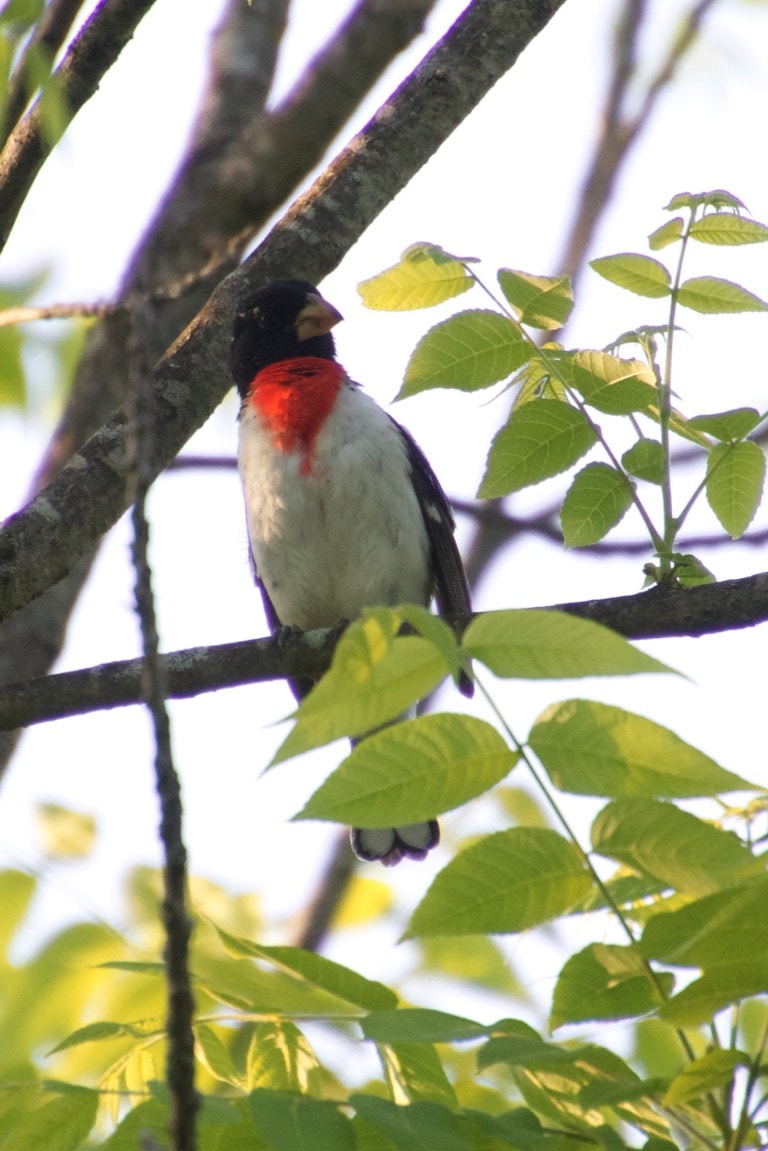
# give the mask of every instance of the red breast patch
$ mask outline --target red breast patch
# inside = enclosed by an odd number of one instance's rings
[[[312,453],[317,436],[334,403],[346,376],[343,368],[336,362],[322,357],[297,357],[271,364],[257,373],[250,386],[248,402],[268,428],[276,450],[288,453],[298,450],[302,453],[301,472],[308,475],[312,470]]]

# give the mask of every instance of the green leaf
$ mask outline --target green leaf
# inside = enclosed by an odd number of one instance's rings
[[[397,609],[403,621],[409,625],[423,638],[436,646],[455,680],[461,669],[460,651],[458,637],[446,621],[421,605],[405,604]]]
[[[682,238],[684,222],[682,217],[678,216],[662,225],[648,236],[649,245],[652,250],[660,250]]]
[[[657,298],[668,296],[671,291],[671,277],[665,266],[653,258],[637,254],[623,253],[612,256],[600,258],[590,261],[590,267],[607,280],[642,297]]]
[[[667,666],[647,655],[610,629],[600,624],[558,611],[535,609],[511,609],[484,613],[474,619],[464,633],[462,646],[467,656],[484,664],[500,678],[558,679],[671,671]]]
[[[730,212],[718,212],[705,215],[693,223],[689,230],[689,236],[703,243],[732,246],[764,242],[768,239],[768,227],[761,223]]]
[[[561,510],[561,524],[566,547],[584,547],[597,543],[621,520],[632,503],[633,487],[629,481],[613,467],[602,463],[591,463],[577,473],[565,497]]]
[[[378,1049],[384,1072],[384,1079],[392,1100],[400,1106],[424,1100],[429,1100],[453,1110],[458,1108],[458,1101],[434,1046],[422,1043],[379,1044]]]
[[[704,895],[741,882],[764,871],[764,866],[733,833],[723,831],[670,804],[643,798],[622,798],[609,803],[597,816],[592,827],[592,841],[595,851],[660,880],[668,886],[686,894]]]
[[[73,811],[54,803],[39,803],[35,810],[37,830],[44,851],[50,859],[60,861],[86,858],[94,847],[96,833],[96,821],[91,815]]]
[[[3,910],[0,916],[0,960],[5,961],[10,943],[28,911],[38,885],[34,877],[21,871],[7,869],[0,871],[0,906]]]
[[[495,436],[487,461],[485,473],[478,494],[479,498],[496,498],[519,490],[566,471],[596,443],[596,433],[584,415],[576,407],[554,400],[537,400],[514,410],[505,426]]]
[[[162,1035],[165,1029],[163,1024],[157,1021],[137,1024],[101,1021],[83,1026],[68,1036],[49,1051],[51,1055],[86,1043],[117,1039],[126,1037],[141,1039]]]
[[[515,378],[515,384],[520,386],[513,402],[513,410],[534,401],[553,400],[563,403],[568,403],[567,390],[561,380],[554,374],[550,359],[534,353],[529,360],[520,370]]]
[[[639,947],[643,955],[669,965],[702,968],[703,974],[661,1008],[662,1017],[677,1026],[698,1026],[724,1007],[753,995],[763,994],[768,983],[768,919],[764,914],[768,892],[768,879],[763,878],[740,889],[730,889],[697,900],[677,910],[654,916],[647,923]]]
[[[512,770],[518,758],[494,728],[484,721],[470,716],[450,714],[431,714],[401,723],[372,735],[357,745],[334,773],[325,781],[295,818],[331,820],[360,827],[389,827],[426,820],[460,805],[490,789]]]
[[[358,284],[357,289],[366,307],[371,309],[403,311],[431,307],[461,294],[473,287],[475,282],[462,260],[452,256],[436,245],[428,243],[415,243],[404,251],[398,264],[373,277]]]
[[[682,208],[695,209],[702,206],[709,206],[717,209],[730,208],[735,210],[746,209],[745,203],[724,189],[717,189],[713,191],[694,194],[685,192],[674,195],[665,209],[673,211]]]
[[[252,1090],[267,1088],[271,1090],[310,1093],[312,1085],[311,1078],[320,1068],[318,1060],[308,1041],[301,1031],[290,1021],[277,1019],[258,1025],[254,1030],[246,1061],[246,1075],[248,1088]]]
[[[568,1023],[631,1018],[651,1012],[659,1006],[659,992],[647,966],[635,948],[604,944],[592,944],[568,959],[561,971],[554,992],[550,1025],[553,1029]],[[662,973],[658,978],[667,992],[671,991],[673,980],[671,975]]]
[[[555,785],[565,792],[611,797],[678,798],[716,795],[735,790],[757,790],[756,786],[718,766],[714,761],[667,729],[646,718],[613,706],[587,700],[571,700],[549,706],[535,722],[529,738],[529,743]]]
[[[362,1094],[353,1094],[349,1101],[356,1111],[358,1116],[377,1130],[396,1151],[422,1151],[426,1148],[438,1148],[442,1151],[477,1151],[463,1134],[460,1120],[450,1109],[435,1102],[425,1101],[416,1102],[406,1106],[400,1106],[389,1100]]]
[[[757,444],[748,440],[732,444],[716,444],[709,453],[706,483],[706,493],[709,504],[724,529],[734,538],[740,538],[753,520],[762,498],[766,467],[765,456]]]
[[[591,877],[577,849],[554,831],[538,828],[514,828],[485,837],[461,852],[435,879],[411,918],[405,937],[471,934],[479,932],[499,933],[516,932],[557,917],[572,908],[591,886]]]
[[[216,1032],[208,1024],[198,1023],[195,1028],[196,1054],[208,1071],[215,1079],[242,1088],[242,1080],[236,1071],[229,1051]]]
[[[498,281],[507,300],[517,312],[520,323],[546,330],[553,330],[562,327],[573,309],[573,295],[570,277],[566,276],[553,277],[535,276],[528,273],[501,268],[498,273]]]
[[[655,376],[651,368],[637,360],[624,360],[605,352],[588,350],[582,350],[567,359],[567,370],[573,386],[581,395],[587,404],[607,414],[625,415],[637,412],[646,412],[658,404],[658,395]]]
[[[688,425],[717,439],[726,442],[731,442],[745,438],[761,422],[761,415],[755,408],[745,407],[718,413],[704,414],[689,418]]]
[[[446,387],[470,392],[485,388],[508,378],[528,360],[533,349],[517,324],[505,316],[491,310],[471,310],[456,315],[440,323],[427,332],[414,350],[407,367],[404,382],[396,399],[401,399],[428,389]]]
[[[27,1113],[10,1141],[3,1145],[17,1151],[75,1151],[84,1145],[95,1122],[99,1101],[99,1092],[84,1088],[70,1087],[35,1110]]]
[[[368,610],[348,627],[336,647],[331,667],[308,696],[302,702],[296,713],[296,724],[272,760],[272,765],[343,736],[360,736],[379,728],[403,714],[410,706],[433,690],[450,671],[434,644],[416,636],[397,636],[403,619],[396,609],[376,608]]]
[[[491,1028],[472,1020],[440,1011],[421,1008],[401,1008],[392,1010],[373,1012],[360,1022],[366,1038],[381,1043],[451,1043],[479,1038],[488,1035]]]
[[[249,1098],[252,1115],[258,1132],[272,1151],[355,1151],[355,1140],[353,1126],[335,1103],[305,1096],[261,1089],[253,1092]]]
[[[367,979],[348,968],[315,953],[299,948],[283,946],[263,946],[246,939],[234,936],[216,926],[216,931],[229,952],[236,957],[246,957],[261,960],[293,976],[309,982],[336,997],[368,1011],[392,1008],[397,1004],[397,996],[382,984]]]
[[[0,327],[0,406],[21,408],[25,408],[27,403],[26,378],[22,358],[23,338],[16,326]]]
[[[659,485],[663,483],[665,472],[665,452],[660,442],[646,437],[641,437],[631,448],[624,452],[621,458],[622,465],[629,474],[643,480]]]
[[[678,1075],[673,1079],[663,1099],[664,1106],[675,1107],[687,1104],[692,1100],[701,1098],[713,1091],[719,1090],[732,1082],[736,1068],[740,1066],[749,1066],[751,1061],[746,1053],[735,1050],[713,1050],[694,1060]]]
[[[678,304],[700,313],[711,314],[740,313],[754,311],[768,311],[768,303],[739,285],[728,280],[709,276],[689,278],[680,287],[677,294]]]

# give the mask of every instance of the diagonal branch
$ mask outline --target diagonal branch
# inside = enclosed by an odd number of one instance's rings
[[[522,0],[512,12],[505,0],[476,0],[443,39],[305,196],[301,197],[243,268],[231,274],[215,291],[206,306],[158,364],[153,383],[159,423],[151,465],[155,475],[168,465],[192,433],[202,424],[230,387],[226,365],[231,317],[237,300],[260,283],[290,273],[322,281],[365,229],[468,114],[561,5],[564,0]],[[123,412],[116,414],[73,458],[58,478],[22,511],[10,519],[0,536],[0,618],[5,618],[61,579],[83,555],[90,551],[128,505],[125,471],[126,423]]]
[[[54,133],[52,123],[47,122],[43,101],[39,99],[27,115],[10,134],[0,158],[0,250],[4,247],[23,203],[42,165],[65,128],[97,89],[101,80],[130,40],[138,24],[155,0],[102,0],[69,48],[62,62],[52,78],[62,110],[63,122]]]
[[[553,605],[543,610],[558,610],[605,625],[628,639],[693,637],[746,628],[768,621],[768,572],[692,588],[659,586],[634,595]],[[168,698],[184,699],[223,688],[290,678],[318,678],[329,666],[340,632],[337,628],[184,650],[158,657],[166,681]],[[0,731],[99,710],[142,702],[142,659],[132,659],[0,687]],[[460,634],[474,616],[451,619],[451,623]]]
[[[32,93],[28,89],[31,70],[37,59],[42,58],[51,62],[61,48],[79,11],[85,0],[49,0],[27,44],[17,61],[7,86],[2,113],[3,121],[3,143],[7,134],[17,123]]]

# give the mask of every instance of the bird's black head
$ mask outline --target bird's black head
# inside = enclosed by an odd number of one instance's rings
[[[302,356],[316,356],[333,359],[335,355],[335,345],[330,329],[342,319],[341,314],[323,299],[314,285],[304,280],[281,280],[272,282],[243,301],[235,315],[230,356],[232,374],[241,396],[245,397],[252,380],[261,369],[277,361]]]

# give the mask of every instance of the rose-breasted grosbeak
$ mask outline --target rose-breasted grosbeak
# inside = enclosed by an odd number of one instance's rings
[[[467,581],[453,535],[454,524],[447,500],[432,469],[411,436],[352,382],[336,360],[331,328],[343,318],[310,283],[297,279],[275,281],[247,298],[238,309],[234,323],[230,366],[242,400],[239,427],[239,467],[244,495],[251,559],[270,627],[324,628],[358,616],[364,607],[412,602],[427,605],[433,593],[442,613],[467,613],[470,605]],[[404,857],[423,859],[440,838],[437,820],[395,828],[351,830],[352,847],[360,858],[394,864]],[[298,697],[311,690],[311,681],[291,684]],[[462,689],[472,694],[468,678]]]

